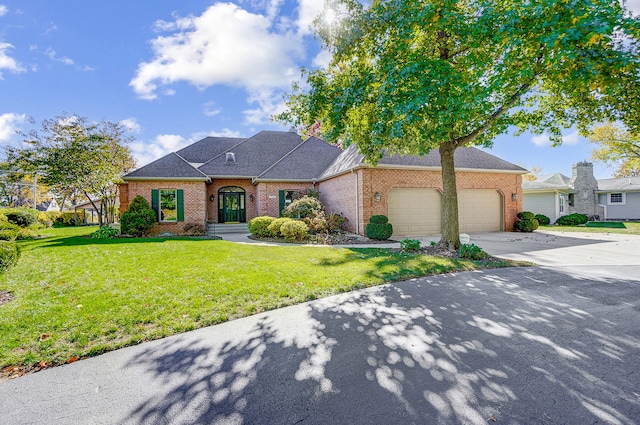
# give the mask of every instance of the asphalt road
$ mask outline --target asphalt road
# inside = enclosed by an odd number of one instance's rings
[[[640,253],[640,237],[619,241],[621,254],[600,255],[589,263],[491,270],[427,277],[359,291],[270,312],[117,351],[83,361],[0,383],[0,423],[5,424],[400,424],[640,424],[640,265],[618,265],[620,255],[629,257],[623,262],[632,264]],[[583,245],[590,253],[600,243],[604,252],[612,241],[600,239],[568,249],[567,263]],[[556,262],[559,254],[544,252],[563,249],[564,238],[545,248],[531,251]],[[498,235],[484,243],[505,244]],[[514,246],[510,255],[525,255]]]

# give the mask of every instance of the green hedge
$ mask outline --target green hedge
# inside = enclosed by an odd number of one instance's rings
[[[18,259],[19,253],[16,243],[11,241],[0,241],[0,273],[5,271],[16,263]]]
[[[304,222],[300,221],[291,220],[283,223],[280,228],[280,232],[285,240],[292,242],[301,242],[309,238],[308,226]]]
[[[526,211],[522,211],[517,214],[518,219],[523,220],[531,220],[535,218],[535,214],[531,212]]]
[[[128,210],[123,213],[120,220],[122,234],[126,234],[132,236],[141,237],[145,235],[155,226],[157,219],[156,213],[150,206],[148,202],[144,197],[137,195],[130,204]]]
[[[248,222],[248,229],[250,233],[257,237],[270,237],[269,226],[276,218],[269,216],[259,216],[252,219]]]
[[[576,226],[582,224],[586,224],[588,220],[587,215],[578,213],[573,213],[573,214],[562,216],[556,220],[556,225],[569,226]]]
[[[370,223],[379,224],[384,224],[388,223],[388,217],[384,215],[374,215],[370,217],[369,221]]]
[[[268,230],[271,236],[275,238],[282,238],[283,236],[281,232],[281,229],[282,225],[288,222],[293,221],[293,219],[288,217],[283,217],[275,219],[274,219],[270,225],[268,226]]]
[[[538,221],[539,225],[549,225],[550,223],[550,218],[542,214],[536,214],[534,218]]]
[[[393,226],[389,223],[368,223],[366,226],[366,236],[371,239],[380,240],[386,240],[390,238],[393,233]]]

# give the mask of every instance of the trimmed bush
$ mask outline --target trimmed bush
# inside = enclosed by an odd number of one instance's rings
[[[485,252],[482,248],[479,247],[474,244],[461,244],[459,251],[459,257],[471,260],[481,260],[489,257],[489,254]]]
[[[303,219],[312,216],[316,216],[320,212],[325,210],[319,200],[313,197],[309,196],[304,196],[300,198],[295,200],[288,206],[283,210],[283,216],[292,218],[296,218]]]
[[[365,230],[366,236],[371,239],[380,240],[386,240],[390,238],[393,233],[393,226],[389,223],[367,223]]]
[[[54,225],[61,226],[75,226],[80,224],[84,222],[86,215],[85,209],[79,209],[75,212],[67,212],[61,213],[54,221]],[[75,221],[77,217],[77,222]]]
[[[259,216],[252,219],[248,222],[248,229],[250,233],[257,237],[270,237],[271,235],[269,229],[269,225],[277,218],[269,216]]]
[[[17,246],[15,242],[7,241],[0,241],[0,273],[5,271],[16,263],[18,259],[19,253]]]
[[[62,214],[61,212],[57,211],[48,211],[44,212],[39,212],[38,217],[39,221],[44,225],[47,227],[51,227]]]
[[[517,218],[521,220],[530,220],[535,218],[535,214],[531,212],[526,211],[522,211],[517,214]]]
[[[384,224],[388,223],[388,217],[384,215],[374,215],[370,217],[369,221],[370,223],[379,224]]]
[[[550,223],[550,218],[542,214],[536,214],[534,218],[538,221],[539,225],[549,225]]]
[[[26,208],[14,209],[6,210],[5,213],[8,222],[12,223],[24,228],[28,227],[39,222],[38,217],[38,211]]]
[[[281,227],[284,223],[292,221],[295,221],[291,218],[287,217],[283,217],[275,219],[274,219],[272,223],[268,226],[268,230],[270,235],[275,238],[282,238],[283,236],[281,232]]]
[[[587,215],[578,213],[571,214],[559,217],[556,221],[556,225],[569,226],[576,226],[581,224],[585,224],[588,220]]]
[[[402,250],[410,252],[416,252],[420,250],[421,246],[421,244],[420,240],[416,239],[405,239],[400,242],[400,246]]]
[[[280,226],[280,231],[285,240],[291,242],[302,242],[309,238],[308,227],[303,221],[290,220],[283,223],[281,227]]]
[[[345,216],[337,213],[332,213],[327,217],[328,230],[333,233],[340,232],[344,230],[344,226],[348,220]]]
[[[538,228],[539,224],[537,220],[535,219],[524,219],[522,220],[517,220],[515,223],[515,228],[517,231],[524,232],[532,232]]]
[[[0,230],[0,240],[5,241],[12,241],[16,240],[18,234],[18,230],[2,229],[4,230]]]
[[[112,239],[116,238],[120,235],[120,231],[116,228],[111,227],[107,225],[102,227],[91,234],[91,239]]]
[[[155,225],[157,217],[155,211],[150,206],[147,200],[143,197],[139,195],[134,198],[129,206],[129,209],[123,213],[120,220],[122,233],[137,237],[141,237],[147,234]]]

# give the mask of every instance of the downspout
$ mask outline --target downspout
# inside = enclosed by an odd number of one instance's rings
[[[356,170],[350,170],[355,174],[356,182],[356,186],[355,184],[356,190],[356,224],[356,233],[359,234],[359,229],[360,231],[359,224],[359,185],[358,176]]]

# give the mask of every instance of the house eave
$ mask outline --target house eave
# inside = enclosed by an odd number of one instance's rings
[[[307,183],[314,183],[318,181],[317,179],[284,179],[264,178],[256,178],[252,180],[254,184],[257,183],[267,183],[271,182],[275,183],[284,182]]]
[[[188,181],[190,182],[195,181],[210,182],[211,180],[210,178],[202,177],[190,177],[192,178],[184,177],[123,177],[124,184],[130,181]]]

